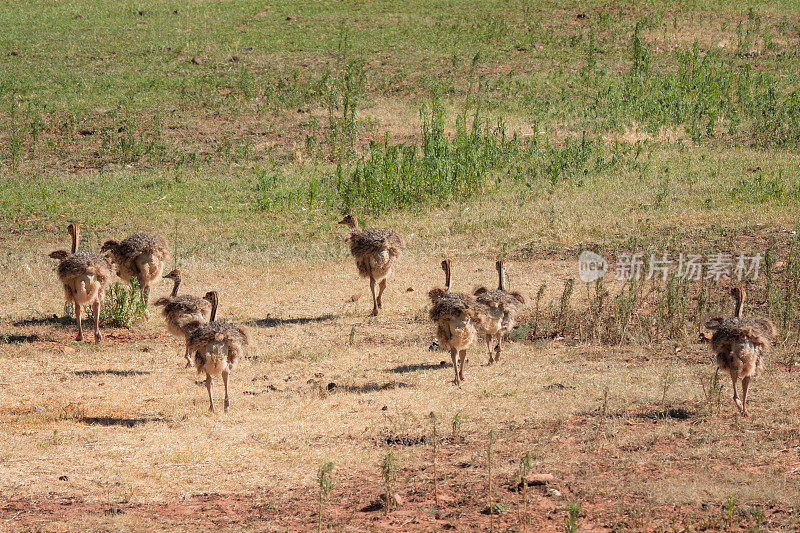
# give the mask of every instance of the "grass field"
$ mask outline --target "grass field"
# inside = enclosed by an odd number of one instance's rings
[[[800,11],[799,2],[680,2],[374,1],[62,2],[0,2],[0,235],[0,267],[7,275],[0,289],[0,531],[177,530],[342,530],[681,531],[800,530],[800,390],[797,376],[800,335]],[[185,293],[221,292],[221,317],[249,325],[254,344],[232,378],[232,411],[209,415],[205,390],[156,311],[127,327],[107,328],[102,346],[74,342],[74,318],[63,318],[63,295],[47,252],[67,244],[66,224],[81,223],[84,250],[141,229],[164,236],[185,279]],[[577,280],[577,256],[587,248],[613,261],[625,254],[762,254],[761,276],[751,285],[747,313],[770,316],[781,331],[752,390],[750,419],[737,415],[726,375],[715,383],[712,351],[698,339],[705,315],[732,312],[725,280],[585,284]],[[439,261],[452,258],[457,291],[495,282],[494,258],[507,257],[510,284],[530,300],[501,362],[489,367],[482,341],[470,349],[464,385],[454,387],[448,353],[428,350],[434,334],[426,292],[443,281]],[[405,234],[407,247],[378,318],[369,318],[370,288],[358,275],[336,223],[348,211],[365,226],[391,227]],[[397,493],[400,503],[387,513],[380,498]],[[540,481],[519,491],[520,471]]]

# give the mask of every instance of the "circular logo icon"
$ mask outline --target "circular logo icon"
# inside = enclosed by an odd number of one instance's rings
[[[595,281],[604,277],[608,269],[608,265],[605,259],[601,256],[591,251],[585,250],[580,255],[578,259],[578,276],[581,281],[588,283]]]

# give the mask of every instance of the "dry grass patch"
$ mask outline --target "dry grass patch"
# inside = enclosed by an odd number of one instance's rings
[[[739,420],[731,405],[729,383],[723,382],[722,412],[707,415],[698,376],[713,369],[706,346],[688,345],[680,360],[656,347],[567,346],[560,341],[512,342],[498,365],[487,367],[483,348],[470,349],[464,386],[452,387],[446,353],[427,351],[433,330],[427,321],[414,319],[426,305],[425,289],[441,282],[436,259],[403,263],[387,294],[385,314],[367,319],[366,299],[350,302],[353,292],[368,290],[349,261],[270,268],[267,276],[248,266],[192,272],[190,291],[212,285],[222,293],[221,317],[250,323],[255,343],[232,378],[232,409],[228,415],[208,415],[205,390],[192,371],[184,369],[179,344],[164,333],[159,315],[130,331],[139,339],[95,346],[69,342],[71,324],[13,326],[38,307],[41,315],[60,312],[60,293],[53,289],[43,301],[22,295],[2,326],[4,330],[47,331],[62,344],[39,341],[4,344],[2,359],[14,368],[0,380],[0,423],[6,436],[0,449],[1,491],[15,497],[0,513],[14,528],[47,522],[45,508],[60,513],[65,527],[147,527],[159,512],[168,512],[170,528],[191,528],[201,524],[245,529],[255,519],[275,529],[314,524],[318,465],[334,460],[334,489],[327,502],[329,525],[359,529],[397,525],[425,528],[451,523],[484,528],[486,429],[496,429],[495,497],[504,506],[496,525],[517,525],[521,510],[520,496],[509,490],[519,458],[530,451],[535,472],[553,473],[559,481],[552,487],[532,488],[528,513],[540,529],[560,529],[569,501],[581,503],[581,523],[622,527],[645,510],[647,523],[666,524],[676,512],[679,521],[724,519],[718,510],[731,493],[739,506],[761,507],[774,525],[791,523],[791,514],[772,515],[768,509],[789,509],[799,495],[795,489],[797,377],[768,362],[766,375],[754,382],[752,420]],[[510,263],[514,288],[531,295],[545,278],[570,275],[572,262]],[[388,515],[363,511],[382,491],[379,466],[390,449],[396,457],[398,472],[395,489],[407,502]],[[456,289],[492,282],[491,260],[457,260]],[[433,511],[430,445],[430,412],[440,419],[439,469],[443,503]],[[206,516],[203,503],[231,511]],[[663,376],[668,371],[674,375],[665,394]],[[105,514],[111,506],[126,510],[126,515]]]

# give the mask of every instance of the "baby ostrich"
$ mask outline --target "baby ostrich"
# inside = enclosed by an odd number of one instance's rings
[[[217,291],[210,291],[203,297],[211,303],[210,323],[204,324],[197,321],[188,324],[186,328],[190,331],[187,341],[187,351],[194,355],[197,374],[206,373],[206,387],[208,391],[211,412],[215,412],[213,397],[213,377],[222,377],[225,390],[224,407],[226,413],[230,405],[228,388],[229,374],[236,366],[240,357],[244,354],[245,348],[249,343],[249,335],[247,329],[241,326],[215,321],[219,299]]]
[[[726,319],[715,317],[706,322],[706,327],[714,332],[711,341],[712,350],[716,353],[717,363],[720,369],[729,371],[732,381],[734,401],[743,416],[750,416],[747,407],[747,397],[750,380],[763,370],[763,356],[771,346],[777,333],[777,329],[769,319],[761,317],[743,317],[743,308],[746,292],[742,285],[731,289],[730,295],[736,300],[735,317]],[[740,378],[742,382],[742,397],[740,401],[737,391],[737,382]]]
[[[163,277],[174,281],[174,285],[170,296],[157,299],[153,305],[164,307],[162,311],[169,333],[178,338],[187,341],[189,333],[186,325],[194,323],[204,324],[209,322],[212,311],[212,305],[208,300],[191,295],[177,295],[182,280],[181,271],[176,269]],[[191,367],[193,363],[190,357],[187,344],[185,356],[187,362],[186,367]]]
[[[476,323],[481,320],[477,317],[479,304],[468,294],[450,292],[451,274],[451,260],[443,260],[442,265],[446,278],[445,288],[433,288],[428,294],[432,304],[429,317],[437,326],[436,336],[441,346],[450,350],[455,375],[454,384],[459,385],[464,379],[463,372],[467,349],[477,339]]]
[[[360,276],[369,278],[373,301],[373,307],[372,316],[378,316],[378,310],[382,308],[382,295],[386,286],[388,278],[392,275],[395,265],[402,254],[404,244],[402,236],[393,230],[385,229],[360,229],[356,220],[352,214],[348,214],[338,223],[347,225],[351,230],[343,239],[349,243],[351,253],[356,261]],[[376,282],[380,288],[376,297],[375,288]]]
[[[113,240],[108,240],[101,246],[101,253],[108,253],[116,267],[117,274],[124,282],[130,284],[133,277],[136,277],[148,300],[151,286],[162,274],[164,266],[164,261],[168,259],[169,253],[165,243],[161,237],[139,232],[133,234],[120,242]]]
[[[53,251],[48,256],[59,261],[57,272],[59,278],[62,283],[66,300],[74,304],[78,331],[76,341],[83,341],[82,318],[82,306],[91,305],[95,323],[94,334],[96,344],[103,340],[99,329],[100,307],[104,299],[106,287],[111,277],[109,265],[104,259],[90,252],[77,252],[79,237],[79,224],[72,223],[67,226],[72,239],[71,253],[61,250]]]
[[[489,290],[484,287],[480,287],[474,291],[477,302],[487,305],[493,314],[500,314],[501,318],[499,325],[493,321],[489,323],[490,327],[485,332],[485,338],[489,355],[489,364],[492,364],[500,359],[503,337],[515,327],[517,316],[521,308],[526,302],[525,296],[518,292],[512,292],[505,290],[505,264],[504,260],[497,260],[496,265],[499,281],[497,290]],[[491,345],[492,336],[496,339],[496,345],[493,352]]]

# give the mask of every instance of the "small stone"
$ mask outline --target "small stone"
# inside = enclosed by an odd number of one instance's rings
[[[392,507],[395,508],[402,506],[405,502],[404,498],[397,494],[393,494],[391,498],[392,503]],[[387,494],[381,494],[380,498],[381,504],[385,505],[387,501]]]
[[[542,474],[529,474],[526,479],[527,486],[541,486],[556,482],[557,480],[553,475],[548,473]]]
[[[548,488],[547,491],[547,495],[552,497],[556,497],[557,498],[562,496],[561,492],[557,490],[552,488]]]

